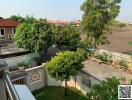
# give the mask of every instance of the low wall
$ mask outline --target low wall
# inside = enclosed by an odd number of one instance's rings
[[[97,49],[95,52],[95,54],[103,54],[103,53],[107,54],[111,56],[113,61],[117,63],[118,62],[123,60],[128,62],[131,67],[132,67],[132,56],[120,53],[109,51],[101,49]]]
[[[99,84],[100,80],[98,80],[91,76],[85,72],[84,71],[80,71],[79,74],[73,77],[71,77],[70,81],[67,82],[69,83],[67,83],[69,87],[73,87],[76,88],[81,91],[85,94],[90,91],[92,86],[96,84]],[[60,81],[56,81],[56,80],[52,78],[48,75],[47,82],[48,80],[48,86],[64,86],[64,82]]]
[[[130,61],[132,61],[132,57],[131,59],[132,56],[120,53],[109,51],[101,49],[97,49],[96,52],[96,53],[101,54],[105,53],[109,55],[114,56],[112,57],[116,59],[114,60],[119,60],[124,59]]]
[[[84,93],[86,93],[90,91],[93,85],[101,83],[100,82],[100,80],[98,80],[91,76],[87,73],[83,71],[79,71],[81,72],[77,75],[76,82],[76,88],[83,92]]]
[[[64,84],[65,86],[64,81],[57,81],[53,78],[50,77],[45,71],[43,66],[44,66],[43,64],[42,66],[38,66],[33,68],[26,69],[25,71],[26,75],[25,74],[26,78],[26,84],[30,91],[34,91],[44,87],[47,86],[64,86]],[[99,83],[99,80],[96,79],[85,72],[83,71],[81,71],[78,73],[79,74],[73,77],[71,77],[70,81],[67,82],[67,84],[69,87],[73,87],[78,89],[84,93],[88,93],[86,92],[90,91],[91,88],[94,84]],[[18,79],[20,79],[19,77]]]
[[[44,70],[43,66],[38,66],[33,68],[27,69],[25,70],[27,74],[26,78],[26,82],[27,86],[30,90],[31,91],[33,91],[41,88],[45,86],[45,79]]]

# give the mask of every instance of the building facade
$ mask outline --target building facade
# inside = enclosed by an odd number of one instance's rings
[[[11,38],[14,34],[16,30],[16,27],[21,23],[10,19],[0,19],[0,38],[11,39]]]

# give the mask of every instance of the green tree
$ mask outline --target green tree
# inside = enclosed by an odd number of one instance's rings
[[[37,21],[37,19],[33,18],[35,17],[29,16],[27,15],[25,18],[19,15],[12,15],[10,18],[10,19],[21,22],[21,23],[25,22],[28,23],[32,23]]]
[[[0,19],[5,19],[2,17],[0,17]]]
[[[107,79],[100,82],[100,84],[98,84],[94,85],[89,93],[87,93],[88,100],[117,100],[118,98],[118,85],[120,85],[120,80],[115,77],[111,77],[113,78],[107,78]]]
[[[79,30],[75,27],[71,25],[62,25],[58,26],[54,26],[53,29],[54,37],[54,41],[57,46],[59,49],[68,50],[76,50],[80,41],[80,35]]]
[[[45,67],[50,76],[56,79],[57,80],[65,81],[65,95],[67,95],[66,90],[67,85],[67,81],[71,79],[70,78],[71,76],[75,76],[83,67],[82,61],[84,60],[84,56],[82,51],[81,53],[79,49],[78,51],[74,52],[66,51],[58,53],[57,56],[56,56],[51,59],[52,60],[48,62]]]
[[[110,42],[107,41],[107,39],[106,34],[111,33],[109,29],[109,25],[111,22],[112,21],[116,18],[119,12],[119,7],[120,9],[119,2],[120,4],[121,0],[85,0],[85,1],[81,6],[81,10],[84,12],[82,18],[83,18],[81,24],[83,30],[87,35],[87,40],[92,41],[93,47],[97,48],[98,45],[102,45]]]
[[[9,18],[16,21],[23,22],[25,21],[25,18],[24,18],[19,15],[13,15]]]
[[[53,42],[52,36],[52,32],[51,25],[46,22],[46,19],[45,22],[36,21],[36,22],[29,23],[25,22],[23,23],[19,26],[18,27],[16,30],[16,32],[13,38],[13,39],[15,43],[18,47],[27,49],[33,52],[40,53],[38,52],[44,51],[46,52],[49,47],[52,46]]]

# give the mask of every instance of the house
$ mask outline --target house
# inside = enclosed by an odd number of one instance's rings
[[[21,23],[10,19],[0,19],[0,37],[4,37],[6,39],[10,39],[15,32],[16,31],[16,27]]]
[[[72,22],[75,26],[79,27],[81,22],[80,20],[75,20]]]
[[[73,24],[75,26],[79,27],[81,22],[80,20],[75,20],[70,22],[66,21],[56,20],[48,20],[46,21],[50,24],[60,25],[64,25]]]
[[[61,25],[65,25],[70,24],[66,21],[56,20],[48,20],[46,21],[50,24]]]

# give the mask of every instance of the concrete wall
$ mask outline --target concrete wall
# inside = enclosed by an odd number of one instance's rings
[[[111,55],[114,60],[120,60],[124,59],[130,61],[132,61],[132,57],[131,59],[132,56],[120,53],[109,51],[101,49],[97,49],[95,53],[100,54],[107,53],[105,54]]]
[[[26,81],[27,87],[28,87],[30,91],[32,91],[42,88],[46,86],[62,86],[66,85],[64,83],[64,81],[57,81],[53,78],[50,77],[45,71],[43,66],[44,66],[43,64],[42,66],[38,66],[33,68],[26,69],[25,72],[27,73],[26,77]],[[73,77],[71,77],[70,81],[67,82],[67,84],[69,87],[73,87],[78,89],[84,93],[88,93],[86,92],[90,91],[91,86],[92,86],[97,83],[98,85],[99,81],[99,80],[96,79],[85,72],[81,71],[78,73],[79,74]],[[90,82],[90,87],[89,85]],[[85,81],[85,85],[84,83]]]
[[[96,84],[99,84],[100,81],[92,77],[87,75],[86,77],[90,78],[89,79],[90,82],[91,80],[91,86],[86,86],[88,85],[83,84],[82,79],[83,77],[81,73],[80,72],[78,76],[77,74],[76,84],[76,88],[83,92],[85,94],[90,91],[92,86]]]
[[[10,28],[5,28],[5,38],[7,39],[12,38],[12,37],[14,33],[14,31],[12,31],[16,28],[14,27],[15,28],[12,27]]]
[[[88,75],[89,74],[85,75],[86,79],[85,82],[87,79],[88,78],[89,78],[88,82],[90,79],[91,85],[90,87],[82,83],[82,79],[85,77],[82,75],[82,70],[77,76],[73,77],[72,76],[69,82],[68,80],[68,86],[71,87],[77,88],[77,89],[81,91],[85,94],[90,91],[92,86],[96,84],[99,84],[100,81],[96,79],[95,78]],[[52,78],[48,75],[47,82],[48,80],[48,86],[64,86],[64,82],[60,81],[56,81],[56,80]]]
[[[33,91],[41,88],[45,86],[45,81],[44,70],[43,66],[39,66],[32,68],[24,70],[28,73],[27,74],[26,80],[27,86],[29,89],[29,90]]]
[[[95,54],[101,54],[105,53],[112,56],[112,58],[113,62],[117,63],[123,60],[128,62],[128,64],[131,68],[132,66],[132,56],[120,53],[109,51],[101,49],[97,49],[95,52]]]

